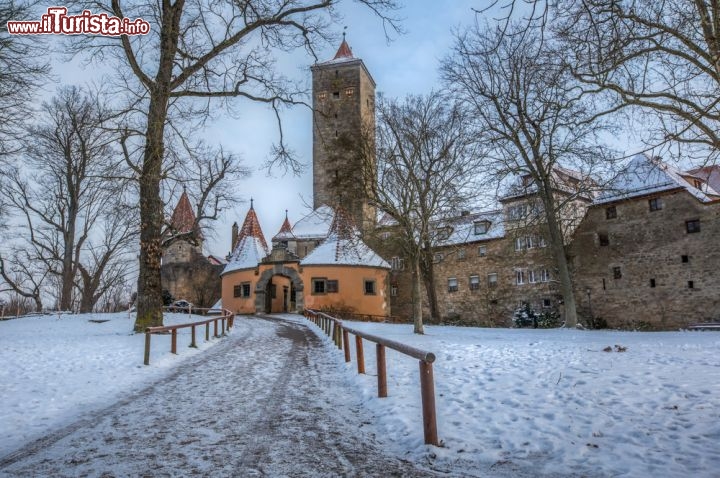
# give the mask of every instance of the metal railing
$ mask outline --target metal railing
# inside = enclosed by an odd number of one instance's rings
[[[222,309],[222,314],[206,320],[183,324],[168,326],[148,327],[145,331],[144,365],[149,365],[150,361],[151,336],[154,334],[163,334],[169,332],[171,333],[171,353],[177,354],[177,330],[184,328],[191,328],[191,340],[190,347],[197,348],[196,339],[196,327],[205,325],[205,340],[210,341],[210,323],[214,324],[214,332],[213,337],[217,338],[225,334],[226,331],[233,327],[234,318],[234,314],[226,309]],[[193,308],[192,313],[199,315],[206,314],[213,309]],[[220,326],[221,334],[217,334]]]
[[[435,354],[408,345],[364,332],[345,325],[341,320],[324,313],[305,308],[304,316],[323,330],[334,342],[339,349],[344,350],[344,356],[346,363],[351,361],[350,343],[349,334],[355,335],[355,341],[357,368],[359,374],[365,374],[365,365],[363,347],[363,339],[374,342],[376,346],[378,397],[383,398],[388,396],[385,347],[387,347],[419,360],[423,423],[425,443],[439,446],[437,431],[433,370],[432,364],[435,360]]]

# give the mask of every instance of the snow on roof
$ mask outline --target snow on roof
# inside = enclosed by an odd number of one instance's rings
[[[237,270],[252,268],[256,267],[261,260],[269,254],[269,250],[260,226],[258,219],[251,201],[251,205],[239,234],[237,241],[237,245],[230,257],[229,261],[222,274]]]
[[[361,236],[359,232],[343,209],[339,208],[334,217],[327,238],[299,263],[304,266],[311,265],[351,265],[390,268],[390,265],[361,240]]]
[[[676,189],[684,189],[696,198],[702,202],[709,202],[720,198],[720,194],[706,184],[701,185],[701,188],[696,187],[684,177],[689,175],[665,163],[658,158],[651,158],[643,154],[639,154],[634,157],[609,184],[608,189],[599,195],[595,203],[600,204]]]
[[[323,205],[310,213],[295,223],[291,232],[294,237],[298,239],[325,239],[328,235],[334,214],[333,208]]]
[[[445,222],[437,228],[449,228],[450,232],[449,236],[445,239],[439,240],[437,246],[442,247],[489,240],[505,237],[504,220],[503,212],[500,209],[495,211],[490,211],[471,213]]]
[[[292,231],[292,228],[288,219],[287,210],[286,211],[285,219],[279,231],[272,239],[273,242],[285,240],[291,240],[295,238]]]
[[[207,256],[208,261],[213,265],[223,265],[227,263],[227,261],[221,257],[217,256],[211,254]]]
[[[590,177],[585,175],[581,172],[569,169],[557,165],[553,167],[551,174],[552,186],[557,191],[566,193],[572,195],[576,194],[587,199],[591,199],[594,182]],[[523,174],[515,177],[513,183],[509,186],[507,191],[503,196],[498,199],[502,202],[515,199],[537,193],[537,185],[530,174]]]

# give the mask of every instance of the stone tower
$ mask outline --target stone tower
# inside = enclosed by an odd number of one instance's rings
[[[368,202],[367,179],[375,180],[374,165],[375,83],[361,59],[354,57],[348,43],[344,39],[333,59],[312,66],[313,104],[314,109],[313,124],[313,207],[317,209],[323,205],[334,207],[340,206],[350,213],[355,223],[363,230],[373,224],[375,219],[375,210]]]

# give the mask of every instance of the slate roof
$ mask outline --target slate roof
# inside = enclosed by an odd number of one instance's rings
[[[633,157],[626,167],[622,169],[619,173],[610,183],[607,189],[599,194],[595,201],[596,205],[655,193],[679,189],[684,189],[701,202],[709,202],[720,199],[720,194],[704,181],[699,188],[694,185],[692,179],[702,179],[698,176],[681,171],[657,158],[652,158],[643,154],[639,154]]]

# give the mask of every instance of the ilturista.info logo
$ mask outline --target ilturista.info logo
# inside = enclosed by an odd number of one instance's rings
[[[112,16],[105,13],[94,14],[88,9],[77,15],[69,15],[66,7],[55,6],[47,8],[47,13],[42,15],[40,21],[7,21],[7,33],[20,35],[47,34],[84,35],[116,36],[123,35],[144,35],[150,32],[150,24],[140,18],[134,20]]]

